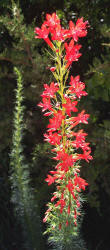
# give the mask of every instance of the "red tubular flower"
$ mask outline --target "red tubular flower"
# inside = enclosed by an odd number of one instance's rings
[[[83,17],[81,18],[79,18],[76,23],[76,29],[78,37],[83,37],[87,35],[87,28],[89,25],[88,26],[88,21],[83,22]]]
[[[71,80],[69,84],[71,85],[69,88],[70,92],[75,94],[78,98],[82,98],[80,97],[85,96],[88,94],[86,93],[88,92],[84,91],[85,87],[85,84],[82,82],[80,82],[80,76],[76,76],[74,79],[72,75],[71,77]]]
[[[55,207],[58,207],[60,204],[60,213],[62,214],[64,208],[66,204],[64,199],[63,196],[64,198],[64,193],[61,194],[61,198],[55,205]]]
[[[51,67],[50,70],[52,72],[54,72],[56,68],[55,67]]]
[[[66,103],[61,105],[65,108],[65,109],[68,116],[72,116],[71,115],[72,110],[73,112],[77,112],[79,110],[74,106],[76,106],[78,102],[76,101],[70,102],[72,101],[68,98],[65,98]]]
[[[76,175],[78,174],[75,174],[74,183],[75,186],[79,186],[79,188],[85,190],[85,186],[88,186],[88,183],[82,178],[78,176]]]
[[[69,215],[70,213],[70,204],[68,207],[68,211],[67,211]]]
[[[48,175],[46,179],[44,180],[49,183],[47,184],[50,185],[54,183],[56,178],[51,176],[52,175]]]
[[[80,207],[80,203],[79,200],[76,200],[76,204],[78,208]]]
[[[58,28],[56,27],[60,24],[60,20],[56,14],[56,13],[51,14],[53,15],[47,14],[46,15],[46,21],[44,23],[46,26],[50,28],[50,30],[52,30],[56,28]]]
[[[43,103],[41,103],[41,102],[37,105],[42,108],[42,112],[46,111],[48,108],[48,110],[52,110],[52,106],[51,103],[50,98],[47,98],[43,97],[42,101],[43,99]]]
[[[86,151],[85,149],[83,154],[78,154],[77,158],[78,156],[78,159],[83,159],[87,161],[88,162],[90,162],[88,161],[93,159],[94,158],[90,155],[91,151],[91,150]]]
[[[68,219],[66,222],[66,226],[70,225],[69,224]]]
[[[46,215],[43,219],[44,224],[46,222],[47,222],[48,215],[47,217]]]
[[[55,97],[55,93],[58,91],[59,87],[58,88],[58,83],[51,82],[50,86],[49,86],[46,84],[44,84],[44,88],[45,90],[41,96],[44,97],[54,98]]]
[[[75,24],[71,21],[70,20],[69,25],[70,31],[69,29],[70,33],[70,38],[71,36],[74,40],[75,41],[77,42],[79,37],[83,37],[87,35],[87,31],[88,21],[83,22],[83,18],[81,18],[77,20],[76,25],[73,25]]]
[[[55,30],[52,30],[51,34],[52,32],[52,40],[63,41],[67,38],[68,34],[68,30],[66,30],[62,29],[61,25],[60,24],[58,25],[57,26]]]
[[[73,61],[78,61],[79,57],[83,54],[79,53],[79,51],[81,47],[81,45],[74,45],[74,40],[72,39],[69,44],[69,46],[66,42],[65,45],[66,53],[65,60],[67,61],[66,68],[67,68],[71,65]]]
[[[64,170],[66,174],[67,171],[68,173],[69,167],[72,167],[74,162],[76,162],[76,159],[73,158],[73,155],[69,155],[66,153],[65,152],[65,157],[63,157],[63,159],[61,163],[60,162],[61,170]]]
[[[60,145],[62,136],[60,134],[56,133],[51,134],[53,133],[51,132],[48,133],[50,134],[44,134],[45,139],[44,140],[49,142],[50,144],[55,145],[57,144]]]
[[[53,202],[56,198],[57,200],[57,196],[56,195],[51,198],[51,202]]]
[[[78,141],[79,140],[75,140],[71,142],[72,146],[77,149],[80,148],[81,148],[85,151],[88,150],[90,150],[90,149],[89,145],[88,147],[89,143],[85,143],[80,140]]]
[[[54,157],[52,158],[56,160],[60,160],[60,161],[67,158],[68,154],[66,153],[64,149],[62,150],[57,151],[57,153],[56,157]]]
[[[85,140],[85,138],[88,134],[84,132],[83,131],[82,129],[77,132],[72,132],[72,136],[75,136],[76,138],[76,140],[80,140],[84,142]]]
[[[58,112],[54,113],[54,117],[50,119],[49,120],[49,125],[46,127],[49,128],[48,131],[54,131],[60,128],[60,127],[62,123],[63,118],[64,120],[64,115],[62,115],[62,111],[56,111]]]
[[[44,40],[48,38],[49,32],[49,28],[48,30],[44,24],[43,26],[42,24],[41,29],[37,27],[36,29],[35,27],[35,34],[36,32],[37,36],[35,36],[35,38],[44,39]]]
[[[49,28],[48,30],[44,24],[43,26],[42,24],[41,29],[37,27],[36,29],[35,27],[35,34],[36,32],[37,36],[35,36],[35,38],[44,39],[47,44],[53,49],[53,45],[49,38],[48,39],[49,32]]]
[[[77,115],[79,116],[73,117],[71,119],[70,124],[73,124],[70,126],[70,130],[71,129],[80,123],[88,124],[88,120],[89,116],[88,114],[84,114],[85,112],[85,110],[82,111],[82,112]]]
[[[69,192],[73,191],[74,190],[74,186],[71,180],[69,180],[67,185],[65,186],[68,188]]]

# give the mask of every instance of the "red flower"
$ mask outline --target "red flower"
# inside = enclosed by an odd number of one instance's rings
[[[71,142],[72,146],[76,148],[76,149],[81,148],[85,151],[87,150],[91,150],[90,149],[89,145],[88,147],[89,143],[85,143],[80,140],[78,141],[79,140],[75,140]]]
[[[64,208],[66,204],[64,199],[63,196],[64,198],[64,193],[61,194],[61,199],[55,204],[55,208],[56,207],[60,205],[60,213],[62,213]]]
[[[62,136],[60,134],[56,133],[51,134],[53,133],[51,132],[48,133],[50,134],[44,134],[44,137],[47,138],[43,140],[50,142],[49,143],[51,144],[54,145],[58,144],[56,145],[60,145],[61,140]]]
[[[66,226],[70,225],[69,224],[68,219],[66,222]]]
[[[68,211],[67,211],[69,215],[70,213],[70,204],[68,207]]]
[[[44,39],[44,40],[48,38],[49,33],[49,29],[44,25],[43,26],[42,24],[41,29],[37,27],[35,29],[35,34],[36,32],[37,36],[34,37],[37,38]]]
[[[85,84],[82,82],[80,82],[80,76],[76,76],[74,79],[73,76],[71,76],[71,80],[69,84],[72,86],[70,87],[69,88],[70,92],[75,94],[78,98],[81,98],[81,96],[86,96],[87,94],[87,92],[82,90],[86,89],[85,88]]]
[[[54,113],[54,117],[50,119],[49,120],[49,125],[46,127],[49,128],[48,131],[54,131],[58,129],[58,127],[59,129],[62,123],[63,118],[64,120],[64,116],[62,115],[62,111],[56,111],[58,112]]]
[[[55,67],[51,67],[50,70],[52,72],[53,72],[57,69]]]
[[[47,184],[50,185],[54,183],[56,178],[57,177],[52,177],[51,175],[47,175],[47,178],[44,180],[49,183]]]
[[[59,25],[61,24],[57,25],[56,29],[52,30],[51,34],[52,32],[52,40],[63,41],[67,38],[68,32],[68,30],[62,29],[61,25]]]
[[[44,39],[49,46],[53,49],[53,45],[49,38],[48,39],[49,32],[49,28],[48,30],[44,24],[41,26],[41,29],[37,27],[35,29],[35,33],[38,35],[34,37],[36,38],[43,39]]]
[[[83,37],[87,35],[87,33],[88,21],[83,22],[83,17],[81,18],[79,18],[76,23],[76,28],[77,34],[79,37]]]
[[[46,21],[43,23],[50,28],[50,31],[56,28],[58,24],[59,25],[60,24],[60,20],[56,14],[56,13],[51,14],[53,15],[47,14],[46,15]]]
[[[74,190],[74,186],[71,180],[69,180],[67,185],[66,186],[68,189],[71,194],[71,190],[72,192]]]
[[[85,190],[85,186],[88,186],[88,183],[82,178],[78,176],[76,175],[78,174],[75,174],[74,183],[74,185],[79,187],[81,189]]]
[[[64,170],[66,172],[70,169],[68,168],[73,166],[73,163],[77,162],[76,161],[76,159],[72,157],[74,156],[72,155],[68,155],[66,152],[63,158],[61,164],[60,162],[61,170]]]
[[[76,200],[76,204],[78,208],[80,207],[80,203],[79,200]]]
[[[81,148],[85,151],[86,150],[90,150],[90,147],[88,145],[90,144],[85,142],[85,137],[87,134],[88,133],[83,133],[83,130],[79,130],[78,132],[72,132],[72,135],[75,136],[76,136],[76,140],[75,140],[71,142],[72,146],[76,148],[76,149],[80,147]]]
[[[60,160],[62,160],[67,157],[68,154],[66,153],[64,149],[62,150],[57,151],[57,156],[55,157],[53,157],[53,159]]]
[[[66,103],[61,105],[66,109],[66,112],[69,117],[70,115],[71,117],[71,111],[76,112],[79,110],[74,106],[76,106],[78,102],[77,101],[71,102],[72,101],[68,98],[65,98]]]
[[[43,219],[44,224],[47,220],[48,216],[45,216]]]
[[[66,68],[67,68],[71,65],[73,61],[78,61],[78,58],[83,54],[79,53],[79,49],[81,48],[81,45],[74,45],[74,40],[72,39],[69,44],[69,46],[66,42],[65,45],[66,53],[65,60],[67,60]]]
[[[87,161],[88,163],[90,159],[91,160],[94,158],[90,155],[91,151],[92,150],[87,150],[89,151],[84,151],[84,153],[82,154],[78,154],[77,158],[79,159],[83,159]]]
[[[82,111],[82,112],[77,115],[79,116],[73,117],[72,116],[70,123],[72,124],[70,128],[71,129],[77,125],[77,124],[81,123],[88,124],[88,121],[87,121],[89,117],[89,115],[88,114],[84,114],[85,112],[85,110]]]
[[[54,98],[55,95],[54,94],[58,91],[59,87],[58,88],[58,83],[51,82],[50,86],[49,86],[46,84],[44,84],[44,88],[45,90],[41,96],[43,97],[47,97]]]
[[[57,196],[56,195],[51,198],[51,202],[53,202],[56,198],[57,200]]]
[[[82,129],[77,132],[72,132],[72,135],[75,136],[76,136],[76,140],[80,140],[84,142],[85,140],[85,136],[89,135],[88,134],[84,132],[83,131]]]
[[[86,30],[88,22],[88,21],[83,22],[83,18],[81,18],[77,20],[76,25],[76,27],[72,21],[69,22],[69,26],[70,30],[69,29],[70,33],[70,37],[71,35],[73,39],[77,42],[79,37],[83,37],[87,35],[87,28]]]
[[[71,180],[69,180],[67,185],[66,186],[71,194],[72,194],[74,200],[76,200],[76,197],[73,190],[75,190],[75,187]],[[68,209],[68,211],[69,211],[69,210]]]
[[[37,105],[42,108],[42,112],[46,111],[48,108],[48,110],[52,110],[52,106],[51,103],[50,98],[47,98],[43,97],[42,101],[43,99],[43,103],[41,102]]]

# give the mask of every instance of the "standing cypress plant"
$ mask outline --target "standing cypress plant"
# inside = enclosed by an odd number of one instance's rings
[[[64,250],[72,249],[73,250],[84,249],[83,243],[80,244],[80,239],[79,228],[80,224],[81,208],[83,200],[81,193],[81,191],[85,189],[88,184],[84,179],[80,177],[80,172],[81,166],[80,161],[85,159],[88,163],[92,159],[90,146],[86,141],[87,132],[80,128],[80,124],[88,124],[89,115],[85,113],[85,109],[78,113],[78,105],[82,96],[86,96],[88,94],[85,90],[85,83],[81,82],[79,74],[73,78],[72,74],[69,80],[70,69],[73,62],[77,61],[81,55],[80,50],[81,46],[78,42],[80,38],[86,36],[87,34],[88,21],[83,22],[83,18],[79,18],[75,25],[71,20],[69,23],[69,28],[65,29],[60,25],[60,20],[55,12],[51,15],[47,13],[46,18],[42,25],[40,30],[39,26],[34,29],[36,34],[35,38],[42,39],[47,43],[51,50],[51,56],[54,62],[53,67],[50,68],[56,81],[49,84],[44,84],[44,90],[42,94],[42,101],[38,104],[42,109],[44,116],[49,116],[50,118],[47,127],[47,133],[44,134],[45,141],[49,142],[53,146],[52,151],[54,155],[53,159],[57,161],[56,166],[51,170],[47,176],[46,181],[48,185],[55,184],[55,191],[52,196],[51,201],[47,203],[47,208],[43,222],[47,222],[47,232],[49,235],[49,240],[55,247],[55,249]]]
[[[25,158],[23,154],[23,148],[22,143],[25,125],[24,124],[24,107],[22,104],[24,98],[23,95],[23,89],[22,76],[20,71],[16,68],[14,68],[17,78],[16,100],[14,115],[14,127],[13,138],[11,156],[11,164],[10,177],[12,192],[12,196],[11,201],[13,202],[15,210],[18,220],[18,222],[20,222],[22,226],[24,239],[24,245],[25,249],[32,249],[36,250],[42,248],[43,250],[43,246],[41,232],[40,219],[38,213],[38,209],[34,199],[32,187],[31,189],[30,185],[29,166],[26,162]]]

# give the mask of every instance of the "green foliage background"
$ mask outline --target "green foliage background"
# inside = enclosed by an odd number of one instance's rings
[[[45,49],[46,47],[45,42],[34,39],[34,26],[40,26],[45,17],[45,13],[51,13],[55,10],[62,20],[63,25],[66,27],[70,18],[74,21],[79,17],[83,16],[85,20],[88,20],[90,24],[87,37],[81,40],[82,48],[82,56],[78,63],[74,63],[70,73],[74,75],[80,74],[83,81],[86,82],[88,96],[82,99],[81,105],[90,115],[89,125],[85,128],[89,136],[88,140],[91,142],[93,159],[90,165],[83,163],[82,175],[89,183],[89,187],[85,194],[87,201],[84,205],[85,214],[82,226],[82,231],[88,250],[108,250],[110,245],[109,234],[107,228],[110,224],[110,161],[109,157],[110,147],[110,44],[110,20],[109,16],[110,0],[93,0],[89,1],[75,0],[52,1],[44,0],[21,0],[15,2],[20,6],[16,8],[15,3],[8,0],[2,1],[0,1],[0,115],[1,119],[0,126],[0,185],[1,189],[0,198],[0,212],[1,218],[0,233],[1,249],[15,250],[15,246],[22,250],[22,244],[17,236],[20,231],[20,225],[16,228],[16,220],[13,214],[13,206],[10,201],[11,194],[10,189],[9,174],[10,168],[9,159],[9,155],[12,143],[13,125],[13,112],[15,101],[16,78],[13,72],[15,66],[19,67],[23,73],[25,101],[24,99],[25,111],[24,121],[26,127],[23,141],[24,149],[24,154],[30,164],[31,187],[35,190],[36,203],[38,203],[41,219],[45,211],[45,206],[54,187],[48,187],[44,180],[49,170],[54,163],[51,159],[49,146],[43,142],[43,135],[48,121],[43,116],[36,104],[40,101],[40,95],[43,89],[43,84],[51,81],[52,77],[48,69],[52,64]]]

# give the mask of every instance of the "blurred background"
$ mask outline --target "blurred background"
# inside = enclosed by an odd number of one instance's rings
[[[82,162],[81,176],[87,180],[89,186],[84,193],[86,200],[83,206],[84,216],[81,230],[88,250],[110,250],[110,244],[109,230],[110,226],[110,1],[108,0],[42,0],[21,0],[15,5],[13,1],[7,0],[0,0],[0,191],[0,250],[14,250],[22,249],[19,235],[20,227],[15,230],[16,224],[13,214],[13,207],[10,201],[10,184],[9,179],[10,161],[9,156],[12,144],[13,124],[13,113],[15,101],[16,78],[13,72],[14,65],[19,67],[22,72],[24,85],[25,125],[25,135],[23,141],[25,156],[30,165],[31,182],[42,218],[45,211],[45,205],[49,200],[54,187],[48,187],[44,180],[53,163],[51,159],[50,146],[42,140],[49,119],[45,118],[37,104],[40,100],[40,96],[43,90],[43,84],[52,81],[52,75],[48,68],[52,66],[52,62],[48,55],[44,41],[35,38],[34,29],[36,26],[40,27],[45,18],[46,13],[51,13],[56,12],[62,21],[62,26],[67,27],[69,20],[76,22],[77,18],[84,17],[84,20],[88,20],[90,25],[87,37],[81,38],[79,42],[82,46],[81,51],[82,55],[78,62],[73,63],[70,74],[74,76],[79,75],[86,84],[87,97],[82,97],[80,107],[90,114],[89,124],[84,126],[84,130],[88,133],[88,140],[90,143],[94,160],[89,163]]]

